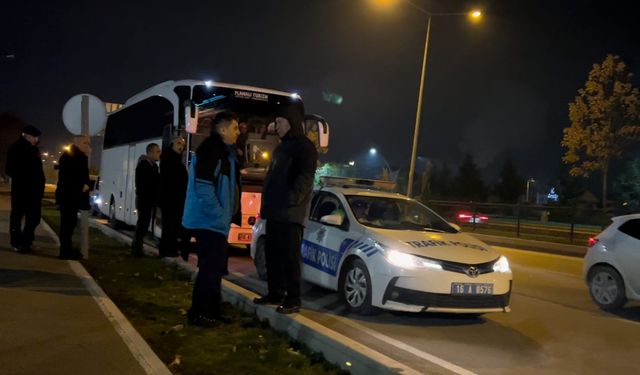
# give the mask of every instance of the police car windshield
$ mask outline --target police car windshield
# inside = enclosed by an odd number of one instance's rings
[[[418,230],[454,233],[458,232],[444,220],[428,208],[417,201],[384,197],[353,195],[345,196],[357,221],[362,224],[370,227],[394,230]]]

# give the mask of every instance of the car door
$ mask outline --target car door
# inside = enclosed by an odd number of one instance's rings
[[[344,205],[334,193],[324,191],[319,193],[318,199],[312,211],[306,228],[301,251],[302,261],[302,273],[305,280],[327,288],[334,288],[337,283],[339,263],[345,251],[340,246],[349,234],[349,223]],[[340,214],[345,218],[340,226],[332,225],[321,222],[322,216]]]
[[[640,293],[640,218],[628,220],[618,228],[619,234],[616,243],[616,250],[620,257],[618,260],[625,281],[629,284],[636,293]]]

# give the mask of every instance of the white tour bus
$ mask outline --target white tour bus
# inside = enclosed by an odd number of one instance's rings
[[[168,145],[172,136],[179,134],[187,138],[187,149],[182,158],[187,164],[191,154],[208,135],[211,130],[211,121],[219,111],[232,111],[239,116],[241,126],[247,128],[247,133],[237,146],[241,151],[243,189],[242,200],[242,226],[233,225],[229,235],[229,243],[247,245],[251,244],[252,228],[260,211],[261,189],[272,152],[279,142],[277,135],[269,132],[268,124],[273,122],[276,107],[285,103],[295,105],[304,113],[303,103],[299,95],[273,90],[239,85],[190,80],[164,82],[139,93],[126,101],[122,108],[109,114],[105,130],[100,174],[99,191],[100,212],[108,218],[115,227],[119,222],[134,226],[138,218],[135,206],[135,170],[139,156],[144,155],[146,146],[154,141],[164,149]],[[305,133],[315,144],[320,153],[327,153],[330,126],[322,117],[315,115],[306,115],[304,127]],[[154,235],[159,236],[161,229],[161,213],[159,209],[151,225]]]

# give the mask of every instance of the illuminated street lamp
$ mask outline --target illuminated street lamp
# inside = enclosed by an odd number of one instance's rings
[[[71,148],[71,146],[69,145],[65,145],[63,148],[64,151],[69,152],[70,152]]]
[[[377,153],[377,149],[375,148],[370,148],[369,153],[370,155],[375,156]]]
[[[433,13],[416,4],[409,0],[406,0],[407,3],[428,16],[422,66],[419,91],[414,130],[411,159],[408,179],[407,196],[411,197],[412,193],[417,152],[417,147],[419,135],[423,96],[429,42],[430,38],[431,24],[432,17],[451,16],[467,16],[472,21],[477,22],[481,20],[483,13],[479,10],[472,10],[471,12],[449,13]],[[376,5],[380,7],[388,7],[396,2],[391,0],[375,0]]]
[[[348,165],[352,167],[355,166],[355,161],[351,160],[353,161],[349,161],[348,164]]]

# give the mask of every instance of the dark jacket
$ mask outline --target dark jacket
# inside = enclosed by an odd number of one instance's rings
[[[5,169],[5,173],[11,177],[12,187],[12,194],[19,194],[30,199],[42,199],[44,191],[45,179],[43,169],[41,156],[38,148],[34,146],[21,136],[19,140],[10,146],[8,150]]]
[[[136,205],[136,208],[140,209],[144,207],[148,207],[156,205],[158,199],[160,183],[160,177],[158,165],[145,155],[141,155],[138,160],[135,172]]]
[[[241,184],[239,170],[234,148],[225,144],[218,134],[214,132],[199,147],[192,159],[189,174],[186,200],[182,223],[185,228],[192,229],[204,229],[228,235],[230,223],[241,225]]]
[[[83,192],[84,185],[90,185],[90,180],[88,166],[88,157],[74,145],[72,145],[70,151],[63,153],[59,160],[59,166],[58,181],[56,191],[56,203],[61,206],[72,208],[85,210],[89,209],[89,191]]]
[[[175,209],[182,214],[185,200],[188,178],[187,168],[182,161],[181,155],[177,153],[170,147],[162,151],[160,162],[160,189],[159,206],[164,209]]]
[[[293,134],[289,132],[283,137],[280,145],[275,149],[268,173],[263,186],[260,216],[265,219],[281,222],[297,223],[303,225],[308,215],[313,186],[313,181],[317,164],[317,152],[313,143],[304,134]]]

